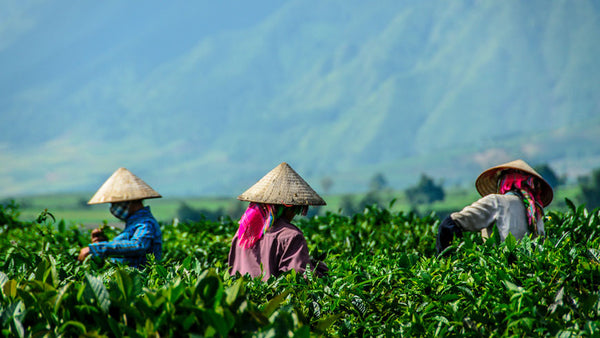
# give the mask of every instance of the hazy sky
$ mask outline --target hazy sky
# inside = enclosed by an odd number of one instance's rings
[[[599,33],[597,1],[579,1],[577,7],[566,2],[535,0],[529,2],[417,1],[378,0],[372,3],[358,0],[220,1],[0,1],[0,164],[0,194],[93,189],[120,165],[177,193],[235,193],[282,161],[290,162],[297,171],[316,181],[324,175],[335,175],[339,191],[365,186],[375,172],[382,171],[396,187],[415,183],[421,172],[462,182],[471,179],[482,166],[517,157],[556,162],[565,171],[573,166],[585,170],[599,163],[598,146],[586,147],[597,134],[597,78],[599,46],[594,42]],[[442,164],[433,148],[450,150]],[[515,144],[499,143],[517,137]],[[554,129],[568,127],[566,135]]]
[[[68,81],[82,77],[107,62],[113,63],[113,67],[119,64],[129,67],[134,66],[137,72],[143,73],[159,64],[186,52],[204,38],[218,33],[250,27],[261,21],[284,3],[280,1],[197,1],[185,2],[139,1],[24,1],[4,0],[0,4],[0,60],[3,75],[0,79],[0,100],[4,101],[10,96],[32,87],[61,79]]]

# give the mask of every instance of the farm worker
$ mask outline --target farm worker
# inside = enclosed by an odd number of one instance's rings
[[[493,229],[493,225],[496,224],[501,241],[505,240],[510,232],[518,240],[529,234],[536,236],[545,236],[543,217],[544,212],[543,208],[549,205],[553,198],[553,191],[550,185],[532,168],[524,161],[520,159],[489,168],[481,173],[477,179],[475,185],[482,198],[458,212],[453,213],[442,221],[439,227],[436,246],[438,254],[450,245],[454,235],[461,236],[463,231],[481,231],[484,238],[488,238]]]
[[[158,223],[152,214],[149,207],[142,204],[142,199],[158,198],[162,197],[147,184],[128,170],[124,168],[119,168],[105,182],[87,204],[111,203],[110,212],[117,218],[125,222],[125,229],[111,241],[107,241],[106,235],[99,229],[93,229],[92,234],[92,243],[81,249],[78,260],[82,261],[89,255],[102,258],[110,257],[112,261],[127,264],[133,267],[141,267],[147,260],[147,255],[152,254],[156,260],[160,260],[162,255],[162,234]]]
[[[309,205],[325,205],[326,203],[287,163],[283,162],[272,170],[246,191],[238,196],[238,200],[251,202],[239,222],[239,228],[232,240],[228,261],[230,274],[234,275],[238,272],[243,275],[248,274],[252,277],[262,276],[264,282],[271,276],[277,276],[283,272],[293,269],[303,274],[309,262],[318,276],[326,273],[327,267],[323,262],[311,263],[307,243],[301,230],[291,223],[296,214],[306,215]]]

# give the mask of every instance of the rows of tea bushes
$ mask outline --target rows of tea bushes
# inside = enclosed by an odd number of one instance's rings
[[[440,220],[433,214],[420,217],[412,213],[391,213],[389,209],[372,206],[351,217],[332,213],[308,219],[300,218],[295,222],[305,233],[312,255],[328,265],[330,274],[320,279],[310,273],[301,276],[291,272],[265,282],[241,276],[229,277],[226,263],[230,240],[237,227],[235,220],[207,221],[191,223],[163,224],[164,257],[161,262],[152,262],[140,270],[92,259],[77,263],[78,250],[89,242],[89,231],[54,219],[50,211],[42,211],[36,222],[21,222],[15,204],[0,206],[0,317],[3,335],[12,337],[55,336],[117,337],[176,336],[378,336],[597,336],[600,328],[600,210],[592,212],[568,202],[570,209],[567,213],[549,212],[546,219],[547,238],[516,241],[511,236],[502,244],[494,237],[484,243],[477,234],[467,234],[441,257],[435,255],[435,233]],[[113,236],[119,230],[108,228]]]

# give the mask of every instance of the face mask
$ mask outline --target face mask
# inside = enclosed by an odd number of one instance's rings
[[[130,203],[127,201],[125,202],[120,202],[112,203],[110,207],[110,211],[112,215],[121,220],[125,221],[129,216],[129,207]]]

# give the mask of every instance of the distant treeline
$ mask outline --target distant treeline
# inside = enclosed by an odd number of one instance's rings
[[[382,173],[376,173],[369,182],[369,190],[364,194],[345,194],[340,197],[339,209],[341,214],[349,216],[362,212],[367,206],[376,204],[383,207],[390,207],[395,201],[394,194],[398,192],[388,186],[388,181]],[[445,200],[447,196],[442,180],[437,181],[423,172],[415,186],[407,187],[403,192],[410,205],[409,210],[418,214],[427,213],[434,211],[431,207],[432,203]],[[228,208],[221,207],[216,210],[211,210],[203,208],[194,208],[183,202],[177,210],[177,217],[182,221],[216,220],[224,216],[235,219],[240,217],[244,210],[240,203],[232,204]],[[600,167],[592,171],[590,175],[578,177],[577,182],[582,192],[573,198],[579,203],[584,204],[591,210],[600,206]],[[533,167],[556,191],[566,184],[567,177],[558,175],[547,163]],[[331,177],[325,177],[321,182],[322,189],[327,194],[335,183]],[[452,209],[436,208],[435,212],[440,218],[456,210]],[[312,207],[309,211],[308,217],[318,214],[321,210]],[[565,201],[555,201],[555,205],[563,205]],[[426,210],[420,213],[419,210]]]
[[[377,205],[384,208],[400,209],[422,215],[434,212],[441,218],[471,202],[478,196],[470,189],[444,186],[444,179],[435,179],[423,172],[415,184],[403,190],[396,190],[389,186],[387,178],[381,173],[377,173],[370,179],[367,192],[331,196],[330,192],[335,183],[331,177],[321,179],[319,193],[325,196],[328,206],[319,208],[310,208],[307,216],[322,215],[329,211],[336,212],[348,216],[363,212],[368,205]],[[246,205],[232,198],[230,202],[219,199],[218,203],[212,203],[210,198],[203,198],[206,202],[191,198],[180,202],[164,199],[151,202],[158,208],[166,203],[168,207],[163,207],[163,222],[176,217],[180,222],[191,222],[205,220],[215,221],[227,216],[237,220],[242,214]],[[542,175],[555,190],[555,198],[550,208],[563,210],[567,207],[560,191],[568,191],[567,197],[579,204],[585,204],[590,210],[600,206],[600,168],[593,170],[590,174],[576,178],[576,189],[570,184],[566,186],[567,176],[559,177],[549,165],[543,164],[533,168]],[[45,196],[15,199],[23,213],[37,213],[46,208],[64,214],[65,219],[76,218],[91,209],[87,203],[88,197],[82,194],[75,194],[56,197]],[[0,200],[0,205],[9,205],[13,199]],[[102,209],[100,217],[107,217]]]

